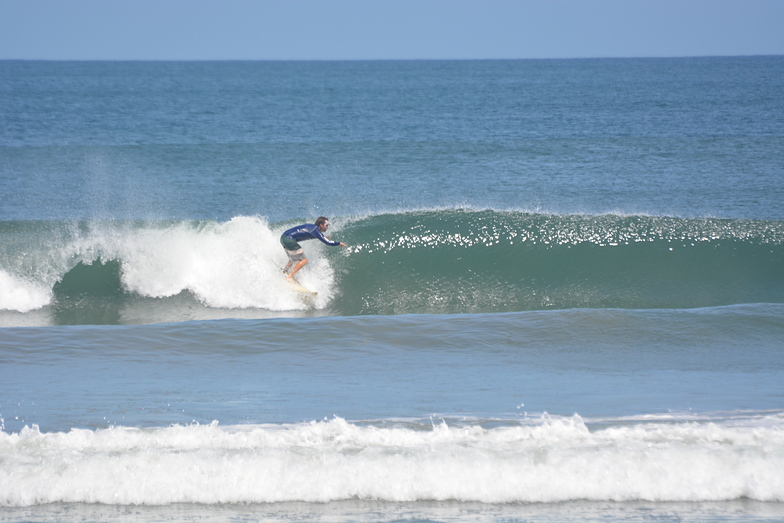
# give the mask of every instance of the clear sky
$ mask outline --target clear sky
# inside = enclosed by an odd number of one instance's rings
[[[0,0],[0,59],[105,60],[297,60],[539,58],[685,56],[720,56],[773,54],[784,55],[784,0],[126,0]]]

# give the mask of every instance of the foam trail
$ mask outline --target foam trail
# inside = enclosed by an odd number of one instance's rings
[[[175,503],[257,503],[293,501],[318,502],[352,499],[391,501],[449,500],[490,503],[553,502],[580,500],[714,501],[747,498],[763,501],[784,501],[784,421],[777,413],[746,424],[705,422],[617,423],[605,428],[590,430],[582,418],[542,418],[490,429],[477,424],[461,425],[410,423],[391,426],[360,425],[340,419],[302,424],[220,427],[217,423],[152,429],[116,428],[44,434],[32,427],[15,434],[0,433],[0,505],[17,507],[59,502],[156,505]]]

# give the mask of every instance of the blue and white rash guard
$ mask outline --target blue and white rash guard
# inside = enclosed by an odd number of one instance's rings
[[[330,246],[339,246],[340,242],[328,240],[315,224],[304,224],[292,228],[284,232],[282,235],[296,242],[314,239],[317,239]]]

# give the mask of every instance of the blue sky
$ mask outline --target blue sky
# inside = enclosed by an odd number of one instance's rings
[[[297,60],[548,58],[685,56],[784,55],[784,0],[333,0],[0,0],[0,59],[107,60]]]

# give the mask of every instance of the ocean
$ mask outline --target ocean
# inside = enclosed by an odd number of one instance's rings
[[[0,521],[319,521],[323,522],[784,521],[784,56],[641,59],[316,62],[0,62],[0,501]],[[329,216],[331,236],[347,248],[304,242],[309,262],[296,278],[318,296],[309,301],[286,285],[280,269],[287,261],[278,239],[283,230]]]

